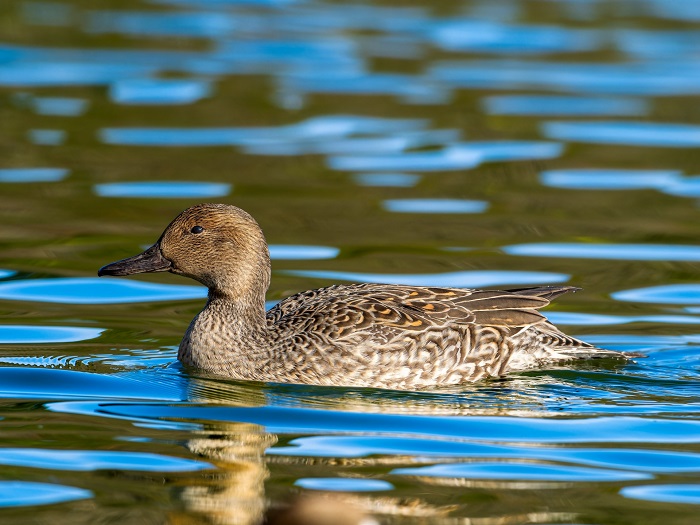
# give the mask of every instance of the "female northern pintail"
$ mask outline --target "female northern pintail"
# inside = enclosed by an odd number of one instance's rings
[[[106,265],[97,274],[120,276],[146,272],[166,271],[193,278],[209,288],[208,301],[189,326],[179,347],[178,359],[187,365],[230,378],[255,381],[409,389],[459,384],[539,366],[548,362],[594,357],[625,357],[619,353],[601,349],[564,334],[537,311],[556,297],[575,288],[547,286],[509,290],[484,290],[381,284],[337,285],[299,293],[283,300],[266,313],[264,297],[270,283],[271,269],[268,247],[262,231],[252,216],[237,207],[220,204],[199,204],[188,209],[175,218],[154,245],[141,254]]]

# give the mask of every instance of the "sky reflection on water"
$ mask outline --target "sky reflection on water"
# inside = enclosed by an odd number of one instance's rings
[[[203,80],[185,79],[126,79],[110,84],[110,98],[117,104],[154,105],[189,104],[200,100],[208,96],[211,92],[211,86],[209,82]]]
[[[482,104],[487,113],[497,115],[556,116],[560,115],[577,116],[642,116],[648,114],[649,104],[640,99],[633,99],[590,97],[583,97],[548,95],[501,95],[487,97],[482,100]]]
[[[549,138],[566,141],[633,145],[644,146],[669,147],[686,148],[700,146],[700,126],[686,124],[614,121],[608,122],[558,122],[554,121],[542,123],[543,134]]]
[[[36,113],[40,115],[46,115],[70,117],[83,115],[89,106],[89,101],[85,99],[69,97],[36,97],[32,99],[31,103]]]
[[[232,185],[223,183],[217,183],[177,181],[140,181],[136,182],[110,183],[95,185],[96,194],[102,197],[158,198],[211,198],[224,197],[232,191]]]
[[[619,291],[610,295],[616,300],[646,303],[677,304],[700,304],[700,284],[690,283],[692,284],[673,284]]]
[[[381,480],[350,478],[300,478],[294,482],[294,485],[307,489],[315,490],[328,491],[357,492],[367,492],[393,490],[395,488],[391,483]]]
[[[93,495],[92,491],[58,484],[23,481],[16,481],[2,480],[0,483],[0,507],[18,507],[23,506],[46,505],[85,499],[90,499]]]
[[[358,184],[363,186],[394,187],[411,187],[416,185],[421,179],[420,175],[401,173],[358,173],[354,177]]]
[[[607,244],[585,243],[534,243],[528,244],[506,246],[501,249],[511,255],[538,257],[556,257],[594,259],[627,260],[656,261],[700,261],[700,246],[663,245],[659,244]]]
[[[426,436],[500,442],[540,443],[624,443],[628,442],[647,443],[700,443],[699,422],[691,420],[619,416],[568,419],[496,416],[450,417],[371,413],[273,406],[259,407],[206,407],[165,405],[113,404],[109,406],[86,402],[54,405],[56,410],[75,410],[86,414],[98,409],[108,416],[128,418],[205,420],[210,421],[241,421],[265,426],[269,432],[289,434],[330,434],[338,432],[372,434],[403,434],[407,436]]]
[[[37,145],[60,145],[65,142],[67,135],[64,130],[38,129],[33,129],[28,131],[28,137],[31,142]]]
[[[619,494],[629,498],[651,501],[675,503],[690,504],[700,504],[700,485],[696,484],[666,484],[662,485],[651,485],[628,487],[623,488]]]
[[[667,472],[682,471],[694,472],[700,470],[700,454],[680,453],[669,451],[640,450],[619,448],[613,451],[603,448],[567,448],[544,446],[515,445],[436,440],[414,437],[365,436],[357,437],[329,435],[297,438],[291,441],[288,446],[276,446],[267,453],[274,455],[289,455],[321,457],[352,458],[391,454],[420,455],[429,457],[514,458],[579,463],[591,466],[643,471]]]
[[[269,245],[270,259],[287,260],[308,260],[331,259],[337,257],[340,252],[339,248],[324,246],[286,245]]]
[[[584,63],[524,61],[512,59],[494,59],[466,61],[440,61],[431,66],[429,72],[431,78],[458,88],[499,90],[532,89],[574,93],[585,95],[620,95],[653,96],[689,95],[700,93],[700,69],[692,62],[673,62],[601,63],[590,62]]]
[[[275,141],[292,143],[311,140],[331,140],[359,134],[374,134],[379,135],[401,133],[411,130],[420,130],[427,126],[427,121],[416,119],[388,119],[348,115],[329,115],[279,127],[237,128],[108,128],[100,130],[100,139],[107,144],[146,146],[246,146],[267,145]]]
[[[98,338],[104,329],[97,328],[29,325],[25,326],[17,325],[6,325],[4,324],[0,326],[0,344],[22,344],[51,343],[72,342]]]
[[[530,463],[510,463],[490,462],[475,463],[435,465],[422,467],[395,469],[392,474],[415,476],[478,479],[498,479],[544,481],[556,481],[561,482],[572,481],[585,482],[600,481],[604,482],[641,480],[652,479],[653,476],[637,472],[619,471],[568,466],[546,465]]]
[[[74,399],[136,399],[156,401],[178,401],[183,399],[184,393],[183,385],[169,379],[169,382],[159,381],[152,375],[148,377],[129,376],[125,374],[101,374],[69,370],[44,368],[37,362],[34,367],[0,367],[0,398],[57,400]]]
[[[63,180],[69,173],[69,169],[57,168],[6,168],[0,170],[0,182],[15,183],[48,182],[55,182]]]
[[[0,300],[50,302],[68,304],[110,304],[193,299],[206,297],[207,289],[201,286],[179,285],[169,285],[130,280],[105,277],[99,278],[63,278],[20,280],[8,281],[0,283]]]
[[[399,213],[421,213],[438,214],[483,213],[488,209],[489,203],[484,201],[451,199],[391,199],[383,202],[383,206],[387,211]]]
[[[668,186],[674,186],[681,178],[681,173],[673,170],[630,170],[608,169],[568,169],[566,170],[548,170],[540,174],[540,179],[544,185],[557,188],[578,189],[622,190],[639,189],[662,189]]]
[[[54,450],[47,449],[15,448],[4,448],[6,453],[0,460],[0,465],[7,465],[41,469],[81,471],[115,469],[148,472],[178,472],[209,469],[213,466],[205,462],[191,460],[183,458],[166,457],[161,455],[122,451]]]
[[[352,272],[316,270],[280,270],[282,274],[332,280],[414,285],[419,286],[445,286],[471,288],[499,286],[503,285],[530,284],[530,285],[563,282],[569,279],[568,275],[555,273],[541,272],[511,271],[466,271],[435,274],[379,274]]]

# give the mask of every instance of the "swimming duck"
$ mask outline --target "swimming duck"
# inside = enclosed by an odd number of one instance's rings
[[[207,304],[189,326],[179,346],[178,358],[183,364],[234,379],[273,382],[371,387],[407,390],[472,382],[558,361],[592,357],[623,357],[620,353],[601,349],[562,333],[538,311],[559,295],[577,289],[569,286],[550,286],[500,290],[483,290],[366,283],[333,286],[302,292],[283,300],[266,312],[265,299],[271,276],[269,250],[261,228],[249,214],[234,206],[219,204],[199,204],[184,211],[172,221],[155,244],[142,253],[101,267],[97,275],[123,276],[140,273],[166,271],[195,279],[209,288]]]

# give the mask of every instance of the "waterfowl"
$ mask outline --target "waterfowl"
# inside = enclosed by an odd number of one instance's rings
[[[206,306],[191,322],[179,346],[178,359],[185,365],[238,380],[401,389],[409,389],[461,384],[558,361],[594,357],[622,357],[619,353],[601,349],[563,333],[538,312],[557,296],[576,289],[568,286],[549,286],[501,290],[485,290],[381,284],[360,284],[338,285],[302,292],[283,300],[266,312],[265,295],[270,283],[271,269],[268,247],[261,228],[249,214],[234,206],[219,204],[199,204],[184,211],[172,221],[155,244],[142,253],[101,267],[97,275],[123,276],[140,273],[166,271],[195,279],[209,288]]]

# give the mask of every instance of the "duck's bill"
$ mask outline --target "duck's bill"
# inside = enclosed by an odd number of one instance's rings
[[[158,244],[156,244],[140,254],[111,263],[102,267],[98,272],[98,276],[123,276],[141,273],[167,271],[171,269],[172,265],[171,261],[165,258],[162,253]]]

